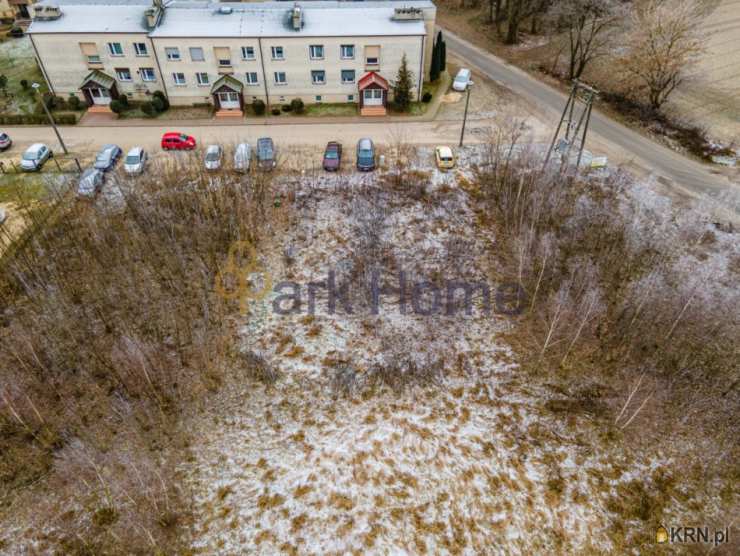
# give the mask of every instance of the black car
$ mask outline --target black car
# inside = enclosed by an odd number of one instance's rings
[[[12,146],[12,141],[10,137],[7,133],[0,132],[0,151],[4,151],[8,149]]]
[[[323,159],[323,168],[327,171],[337,171],[341,168],[342,148],[341,142],[332,141],[327,144]]]
[[[122,154],[122,149],[116,145],[111,144],[105,145],[97,155],[94,165],[95,169],[105,172],[113,168]]]
[[[22,27],[16,26],[15,26],[8,33],[10,37],[18,38],[22,38],[25,34],[25,33]]]

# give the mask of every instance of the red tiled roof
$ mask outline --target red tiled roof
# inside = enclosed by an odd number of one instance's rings
[[[362,90],[366,88],[371,84],[375,84],[381,87],[382,89],[387,90],[389,89],[389,84],[387,80],[375,72],[372,71],[365,74],[358,82],[358,89]]]

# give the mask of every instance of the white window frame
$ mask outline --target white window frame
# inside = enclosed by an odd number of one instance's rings
[[[242,59],[245,60],[254,60],[256,59],[256,55],[254,46],[243,46],[241,47],[241,51]],[[251,49],[251,55],[249,55],[248,56],[247,49]]]
[[[181,61],[181,55],[178,47],[165,47],[165,53],[167,61]]]
[[[248,85],[259,85],[259,76],[258,72],[246,72],[245,77],[245,83]],[[251,82],[250,76],[254,76],[256,80],[252,81]]]
[[[121,82],[131,82],[132,80],[132,76],[131,72],[129,68],[117,68],[114,70],[116,74],[116,79]],[[122,77],[121,74],[124,72],[128,74],[127,78]]]
[[[190,57],[192,62],[201,62],[205,61],[204,49],[201,47],[189,47],[188,49]],[[200,59],[196,58],[192,55],[194,50],[200,52]]]
[[[326,83],[326,71],[324,70],[311,70],[311,81],[313,85],[325,85]],[[320,74],[322,78],[320,81],[318,81],[314,78]]]
[[[122,44],[119,42],[108,42],[107,46],[109,54],[113,57],[123,57],[124,55]]]
[[[143,82],[156,82],[156,74],[154,70],[154,68],[150,68],[146,67],[148,68],[139,68],[139,73]],[[146,78],[145,75],[150,72],[151,72],[151,79]]]
[[[309,58],[312,60],[324,60],[324,46],[320,44],[315,44],[313,45],[309,45]],[[316,55],[315,49],[320,51],[320,55]]]
[[[135,53],[137,57],[145,57],[149,56],[147,43],[141,42],[136,42],[135,41],[134,46]],[[143,47],[143,51],[142,49],[141,47]]]
[[[99,54],[95,54],[97,55],[89,55],[85,58],[87,58],[87,63],[90,64],[102,64],[101,59]]]
[[[354,59],[355,57],[355,45],[353,44],[342,44],[344,45],[340,45],[340,59],[348,60],[350,59]],[[349,48],[353,51],[351,56],[346,56],[345,53],[345,48]]]
[[[187,83],[184,72],[173,72],[172,74],[173,82],[175,86],[185,86],[188,84]],[[182,81],[178,80],[178,76],[182,76]]]
[[[354,84],[356,81],[356,70],[352,69],[348,69],[344,70],[340,70],[340,79],[342,84]],[[353,76],[351,81],[345,80],[344,77],[344,72],[349,72],[351,71]]]
[[[272,46],[271,49],[271,56],[272,60],[285,60],[285,51],[283,46]],[[279,56],[277,55],[279,50]]]
[[[197,72],[195,73],[196,77],[196,81],[198,86],[207,86],[210,84],[209,80],[209,76],[207,72]],[[205,80],[202,79],[203,76],[205,76]]]
[[[282,86],[287,85],[287,76],[286,72],[282,71],[277,71],[275,72],[274,73],[274,82],[276,86]],[[284,79],[285,80],[281,81],[278,78],[279,75],[282,75]]]

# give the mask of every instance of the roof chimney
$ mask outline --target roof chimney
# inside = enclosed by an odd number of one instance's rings
[[[37,20],[44,21],[54,20],[59,19],[62,15],[60,8],[55,4],[46,4],[44,5],[35,5],[33,8],[33,18]]]
[[[162,0],[152,0],[152,6],[145,11],[145,15],[147,28],[151,30],[157,27],[160,22],[165,9],[165,7]]]
[[[296,31],[300,31],[303,25],[303,17],[301,7],[296,3],[291,11],[292,28]]]

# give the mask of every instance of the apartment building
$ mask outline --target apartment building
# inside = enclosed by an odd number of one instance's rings
[[[140,0],[61,0],[53,4],[41,2],[29,31],[41,69],[52,91],[59,95],[78,94],[90,104],[104,106],[122,93],[137,101],[148,98],[156,89],[165,93],[172,105],[214,104],[220,111],[239,111],[258,98],[268,104],[282,104],[300,97],[304,102],[357,103],[366,114],[383,113],[392,95],[391,86],[404,55],[414,76],[414,94],[420,95],[423,82],[429,71],[436,10],[430,0],[349,2],[331,1],[228,3],[177,0],[164,4],[157,0],[153,4]]]

